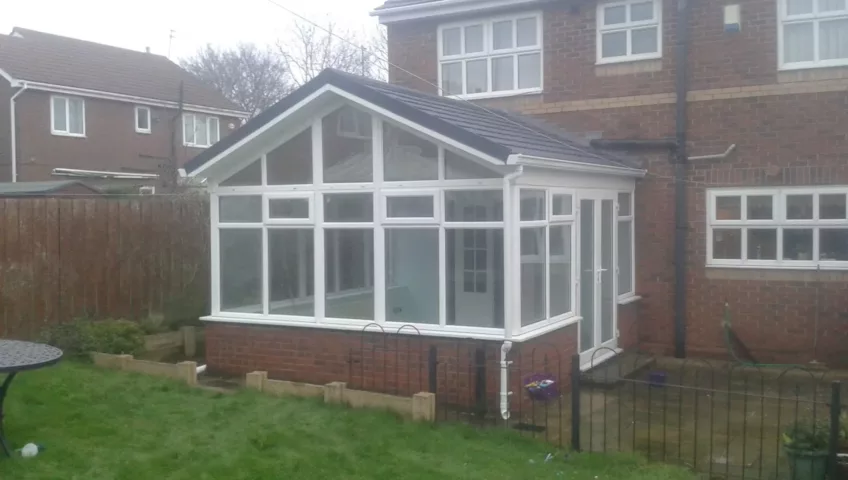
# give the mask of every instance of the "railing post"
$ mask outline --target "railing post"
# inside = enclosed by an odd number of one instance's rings
[[[580,354],[573,354],[571,362],[571,442],[573,451],[580,451],[580,402],[581,394],[580,390],[581,386],[580,378],[581,374],[580,369]]]
[[[828,464],[829,470],[829,478],[835,479],[837,470],[837,454],[839,443],[841,408],[841,383],[838,381],[833,381],[831,385],[830,416],[830,430]]]

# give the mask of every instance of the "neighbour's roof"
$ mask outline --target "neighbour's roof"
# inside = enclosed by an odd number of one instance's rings
[[[0,183],[0,196],[27,196],[32,195],[34,196],[45,195],[61,191],[71,187],[80,187],[84,189],[90,190],[92,194],[99,194],[99,191],[81,182],[77,181],[65,180],[67,181],[49,181],[4,183]]]
[[[127,49],[16,27],[11,35],[0,35],[0,69],[14,79],[139,97],[163,101],[175,102],[179,101],[179,84],[184,83],[184,103],[191,105],[232,110],[242,110],[215,90],[164,56]]]
[[[330,84],[390,112],[481,152],[506,162],[510,155],[518,154],[592,165],[638,169],[630,159],[594,148],[589,143],[537,119],[496,109],[485,108],[471,102],[448,98],[341,72],[328,68],[308,83],[248,122],[243,126],[194,158],[185,165],[186,172],[191,173],[226,150],[273,120],[325,85]]]
[[[431,3],[440,0],[386,0],[383,5],[377,8],[377,10],[395,7],[427,3]]]

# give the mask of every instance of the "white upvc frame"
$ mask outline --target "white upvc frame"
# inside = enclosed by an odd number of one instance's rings
[[[629,215],[621,215],[621,207],[617,197],[615,202],[616,224],[615,240],[616,246],[616,262],[615,266],[616,270],[617,297],[620,302],[626,301],[636,296],[636,260],[635,237],[636,222],[635,219],[635,190],[628,190],[624,191],[619,191],[618,194],[628,194],[630,198],[630,210]],[[631,263],[630,268],[631,277],[630,281],[631,289],[627,292],[623,292],[618,289],[618,280],[620,276],[621,259],[618,255],[618,243],[619,237],[618,233],[621,223],[626,223],[630,222],[630,259]]]
[[[182,118],[182,129],[183,145],[191,147],[206,148],[220,140],[220,119],[216,116],[198,113],[185,112]],[[197,143],[196,132],[197,127],[196,125],[198,116],[206,118],[206,137],[207,141],[205,144]],[[193,140],[189,141],[187,137],[188,130],[185,128],[187,119],[191,118]],[[216,131],[215,141],[212,141],[212,132]],[[212,126],[213,120],[215,125],[214,130]]]
[[[811,270],[815,269],[848,270],[848,261],[820,260],[820,231],[826,229],[848,229],[848,219],[820,219],[819,204],[820,195],[845,195],[848,202],[848,186],[825,186],[821,187],[793,187],[771,188],[758,187],[742,188],[720,188],[708,190],[707,199],[707,267],[790,269]],[[752,229],[767,229],[776,231],[776,260],[751,260],[747,259],[748,249],[748,232]],[[803,229],[812,230],[812,251],[810,260],[793,260],[784,258],[784,230]],[[739,229],[741,237],[741,259],[713,259],[714,229]],[[813,195],[813,218],[800,220],[787,219],[786,210],[786,198],[793,195]],[[747,202],[748,196],[773,196],[772,211],[772,220],[747,220]],[[720,197],[740,197],[741,216],[739,220],[720,220],[716,218],[716,200]]]
[[[544,90],[544,70],[545,58],[543,44],[543,14],[538,11],[532,11],[515,14],[478,18],[472,21],[453,22],[439,25],[437,32],[437,57],[439,94],[446,96],[468,99],[495,98],[510,96],[540,93]],[[540,59],[539,86],[530,88],[519,89],[519,79],[518,56],[538,53]],[[513,57],[513,90],[493,91],[492,58]],[[487,91],[479,93],[466,93],[467,83],[466,62],[476,60],[487,60]],[[450,95],[443,90],[443,64],[461,63],[462,72],[461,78],[463,94]],[[493,45],[493,24],[503,21],[512,21],[512,34],[513,48],[494,50]],[[536,22],[536,46],[517,47],[517,21],[534,18]],[[480,25],[483,30],[483,51],[465,54],[465,34],[466,28]],[[460,45],[463,53],[444,56],[443,31],[458,28],[460,32]]]
[[[270,225],[293,225],[312,226],[314,222],[314,207],[315,195],[304,192],[276,192],[272,193],[267,193],[263,195],[263,219],[265,224]],[[308,208],[308,213],[307,217],[301,218],[281,218],[271,217],[271,202],[275,200],[303,200],[307,202]]]
[[[134,125],[136,133],[147,134],[151,134],[152,130],[152,123],[151,108],[148,106],[142,106],[138,105],[134,107]],[[147,128],[141,128],[139,125],[139,114],[144,112],[147,124]]]
[[[627,62],[662,58],[663,46],[663,33],[662,0],[623,0],[625,1],[601,2],[597,3],[596,26],[596,65]],[[656,26],[657,32],[657,52],[652,53],[632,54],[632,31]],[[603,58],[602,43],[604,33],[626,32],[626,54],[621,56]],[[654,19],[633,22],[629,20],[632,5],[644,3],[653,1]],[[604,25],[605,8],[623,6],[626,10],[626,16],[627,20],[623,23],[611,25]]]
[[[819,12],[819,0],[811,0],[813,4],[813,12],[808,14],[789,15],[787,11],[787,0],[777,0],[778,16],[777,14],[778,50],[778,70],[792,70],[844,66],[848,66],[848,58],[841,59],[819,60],[820,52],[819,33],[821,21],[848,19],[848,3],[845,10]],[[786,63],[785,58],[785,41],[784,26],[795,23],[813,23],[813,39],[814,59],[810,61]]]
[[[439,190],[435,189],[404,189],[383,189],[381,193],[381,210],[380,221],[386,225],[407,225],[411,224],[416,225],[426,224],[435,225],[440,223],[443,216],[441,195]],[[394,198],[430,198],[433,209],[433,215],[429,217],[393,217],[389,216],[389,201]]]
[[[82,97],[78,97],[58,95],[50,95],[50,127],[52,135],[84,138],[86,135],[86,128],[85,99]],[[82,128],[82,132],[70,132],[71,119],[70,106],[71,101],[79,101],[82,106],[82,117],[81,122]],[[60,130],[55,128],[55,121],[56,117],[55,104],[56,100],[64,102],[65,106],[65,130]]]

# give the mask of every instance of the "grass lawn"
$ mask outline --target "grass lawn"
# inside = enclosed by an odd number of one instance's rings
[[[670,480],[694,478],[688,473],[671,467],[652,465],[631,456],[574,455],[544,464],[544,456],[553,449],[544,444],[507,431],[479,430],[467,426],[413,424],[383,412],[356,411],[308,400],[274,398],[251,392],[226,395],[194,390],[172,381],[98,369],[92,366],[65,362],[57,367],[18,375],[7,398],[7,434],[15,449],[30,441],[44,445],[47,451],[34,458],[0,459],[0,478],[17,480],[40,479],[313,479],[386,479],[409,478],[434,479],[618,479]]]

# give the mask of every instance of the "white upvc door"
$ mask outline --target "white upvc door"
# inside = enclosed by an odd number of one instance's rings
[[[616,252],[615,245],[616,231],[616,197],[614,192],[600,192],[581,195],[578,208],[579,262],[579,311],[582,318],[580,326],[580,342],[581,368],[586,369],[596,365],[612,356],[617,348],[616,289]]]

